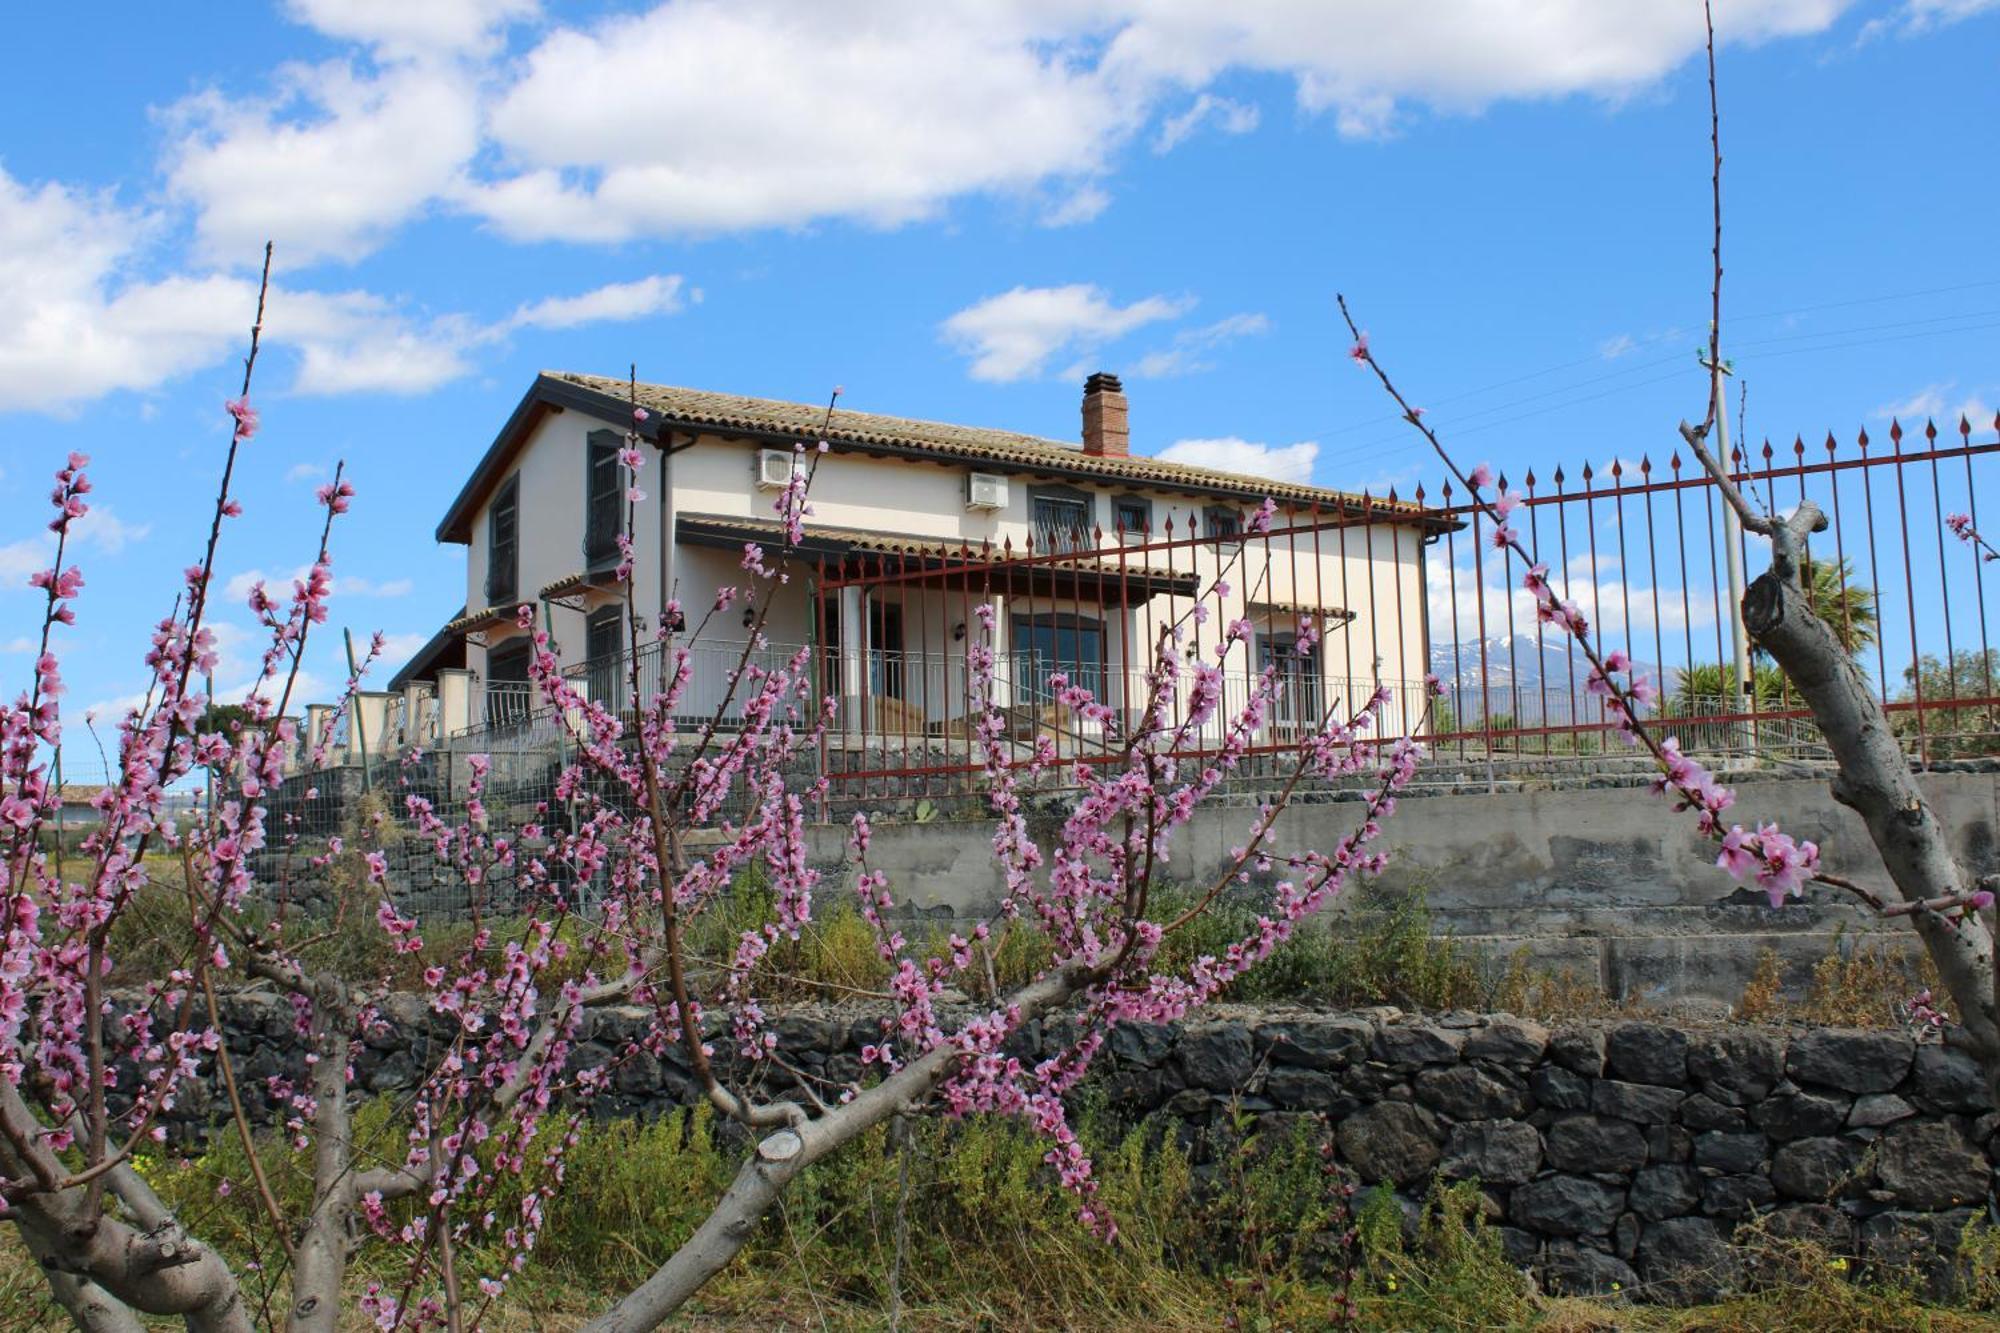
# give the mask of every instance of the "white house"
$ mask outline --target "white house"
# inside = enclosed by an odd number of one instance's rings
[[[1413,695],[1427,668],[1424,548],[1442,522],[1417,507],[1130,454],[1127,398],[1115,376],[1094,374],[1085,387],[1080,438],[1072,441],[657,385],[636,386],[646,458],[632,531],[643,690],[657,677],[657,644],[670,595],[698,621],[724,586],[744,586],[743,544],[756,540],[779,555],[774,501],[794,465],[823,438],[804,543],[763,622],[771,658],[813,645],[822,688],[842,696],[841,729],[880,737],[964,734],[967,634],[978,632],[977,603],[993,605],[1008,702],[1047,722],[1046,675],[1061,668],[1121,709],[1137,704],[1154,637],[1228,561],[1229,586],[1193,637],[1201,648],[1239,615],[1254,625],[1253,659],[1238,662],[1233,702],[1261,663],[1279,662],[1288,682],[1271,727],[1295,727],[1334,700],[1364,697],[1378,679]],[[614,379],[555,371],[537,376],[438,524],[437,539],[467,547],[465,609],[395,678],[412,720],[427,709],[435,735],[509,724],[536,711],[516,608],[529,603],[586,689],[621,704],[628,692],[623,593],[614,580],[627,484],[617,457],[634,419],[629,385]],[[751,607],[739,600],[702,634],[684,714],[704,717],[715,705],[750,633]],[[1241,536],[1266,496],[1281,506],[1275,536]],[[1327,632],[1317,652],[1297,649],[1300,616],[1315,615]]]

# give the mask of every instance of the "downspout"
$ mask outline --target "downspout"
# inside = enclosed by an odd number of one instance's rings
[[[663,429],[657,442],[660,453],[660,479],[658,487],[659,539],[658,569],[660,602],[656,610],[656,639],[663,642],[673,627],[668,623],[666,605],[675,595],[675,557],[677,534],[677,505],[672,475],[671,432]]]
[[[1428,591],[1427,550],[1439,539],[1435,533],[1427,533],[1420,527],[1415,529],[1416,538],[1421,653],[1420,664],[1426,680],[1431,672],[1431,627]],[[1430,707],[1431,701],[1427,698],[1419,702],[1419,709]],[[1432,732],[1436,731],[1436,718],[1432,717]]]

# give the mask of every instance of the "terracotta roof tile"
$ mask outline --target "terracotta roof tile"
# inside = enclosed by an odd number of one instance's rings
[[[829,422],[826,407],[642,383],[636,389],[637,402],[650,413],[687,425],[780,434],[805,439],[824,437],[835,445],[916,449],[945,458],[989,461],[1028,471],[1039,465],[1066,472],[1093,474],[1107,480],[1149,484],[1207,494],[1226,493],[1260,501],[1265,496],[1302,503],[1360,504],[1360,495],[1132,455],[1124,457],[1089,455],[1073,444],[1014,432],[835,409]],[[544,377],[625,402],[633,391],[623,380],[571,372],[545,371]],[[1396,509],[1417,514],[1418,506],[1400,501]],[[1375,501],[1386,512],[1386,501]]]

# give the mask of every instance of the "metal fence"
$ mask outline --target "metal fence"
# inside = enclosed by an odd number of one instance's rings
[[[775,669],[807,646],[819,691],[839,697],[838,719],[813,756],[834,808],[969,795],[982,787],[970,647],[985,606],[998,625],[994,697],[1016,760],[1051,746],[1062,760],[1043,781],[1073,783],[1076,765],[1116,761],[1121,737],[1146,703],[1151,651],[1166,626],[1188,626],[1187,652],[1204,653],[1236,616],[1254,623],[1223,677],[1222,714],[1242,709],[1266,666],[1279,683],[1240,772],[1248,783],[1277,772],[1326,713],[1348,711],[1382,683],[1396,694],[1382,731],[1419,730],[1432,747],[1431,781],[1492,785],[1503,776],[1639,769],[1601,701],[1586,690],[1588,666],[1568,635],[1539,621],[1518,558],[1491,546],[1491,518],[1450,483],[1399,495],[1281,506],[1268,532],[1246,531],[1241,515],[1213,511],[1150,531],[1068,532],[1048,545],[874,544],[794,557],[803,611],[772,644],[695,644],[678,720],[693,725],[733,712],[731,679],[744,662]],[[1830,520],[1806,550],[1815,601],[1875,689],[1916,763],[2000,754],[2000,663],[1979,553],[1950,535],[1944,517],[1963,511],[1977,524],[2000,444],[2000,421],[1978,442],[1969,424],[1837,441],[1735,451],[1736,484],[1772,512],[1812,499]],[[1827,755],[1811,717],[1776,666],[1753,659],[1745,682],[1735,673],[1729,547],[1752,578],[1766,565],[1767,543],[1732,526],[1712,479],[1678,450],[1657,465],[1649,456],[1524,473],[1514,485],[1524,502],[1510,521],[1559,592],[1587,612],[1598,644],[1626,651],[1663,692],[1656,723],[1717,766],[1815,764]],[[527,686],[485,682],[484,726],[448,739],[447,751],[505,753],[535,780],[564,753],[566,727]],[[573,664],[565,672],[585,695],[629,715],[635,702],[629,664],[622,655]],[[1078,715],[1049,686],[1058,671],[1111,708],[1109,726]],[[636,702],[658,694],[665,659],[658,644],[641,647]],[[1223,737],[1214,723],[1187,733],[1178,754],[1195,762],[1214,756]],[[1442,681],[1442,697],[1421,713],[1426,672]],[[1320,628],[1316,646],[1297,632],[1306,615]]]
[[[1402,496],[1362,497],[1353,506],[1282,506],[1269,533],[1102,533],[1057,547],[886,550],[820,565],[817,584],[822,609],[849,587],[875,605],[902,606],[902,632],[923,648],[870,648],[865,688],[836,679],[838,651],[830,652],[826,688],[844,693],[847,720],[821,756],[836,803],[954,795],[976,788],[982,764],[966,722],[967,659],[933,628],[911,633],[922,615],[960,635],[979,603],[997,598],[1012,618],[1099,625],[1097,633],[1044,633],[1033,648],[1002,651],[999,701],[1021,751],[1041,740],[1076,764],[1115,760],[1119,730],[1080,721],[1035,683],[1058,669],[1129,721],[1144,695],[1145,644],[1183,613],[1233,554],[1240,578],[1284,585],[1281,610],[1320,614],[1326,637],[1301,656],[1277,614],[1262,619],[1225,685],[1226,708],[1242,707],[1262,666],[1276,663],[1281,685],[1244,770],[1269,773],[1327,708],[1364,698],[1380,680],[1400,697],[1384,730],[1418,727],[1448,780],[1493,782],[1503,773],[1633,766],[1604,702],[1587,691],[1588,664],[1567,634],[1538,620],[1518,558],[1491,545],[1492,519],[1450,483],[1413,490],[1427,527],[1414,578],[1382,573],[1384,534],[1413,522]],[[1813,600],[1872,683],[1914,762],[2000,754],[2000,669],[1979,554],[1947,532],[1946,514],[1965,511],[1976,523],[2000,437],[1975,442],[1969,422],[1950,431],[1888,429],[1887,438],[1733,451],[1733,479],[1753,502],[1778,513],[1810,498],[1829,518],[1806,552]],[[1728,546],[1752,579],[1767,565],[1768,543],[1733,526],[1711,478],[1678,450],[1656,465],[1649,456],[1524,473],[1515,485],[1525,502],[1510,520],[1558,590],[1588,613],[1599,645],[1624,649],[1664,693],[1652,716],[1687,749],[1726,767],[1822,762],[1828,755],[1809,713],[1780,670],[1752,653],[1746,680],[1737,680]],[[1413,712],[1426,669],[1440,677],[1444,693],[1421,724]],[[1182,753],[1195,761],[1214,755],[1221,737],[1213,728],[1190,735]]]

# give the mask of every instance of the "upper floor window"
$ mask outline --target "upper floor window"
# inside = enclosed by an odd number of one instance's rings
[[[489,605],[501,606],[514,604],[518,593],[519,535],[518,478],[518,473],[505,481],[495,494],[488,511],[486,594]]]
[[[1151,509],[1149,500],[1140,496],[1121,496],[1114,499],[1113,506],[1114,527],[1124,541],[1139,541],[1145,538],[1151,527]]]
[[[1206,536],[1221,539],[1240,537],[1243,531],[1243,521],[1241,513],[1235,509],[1222,507],[1210,507],[1204,511],[1204,527]]]
[[[1094,544],[1091,537],[1092,499],[1088,493],[1067,488],[1039,488],[1030,492],[1030,519],[1035,547],[1044,552],[1063,552],[1089,550]]]
[[[621,437],[613,431],[594,431],[588,437],[586,451],[586,499],[584,553],[586,561],[593,568],[617,562],[619,553],[617,540],[623,530],[625,506],[622,466],[619,460]]]

